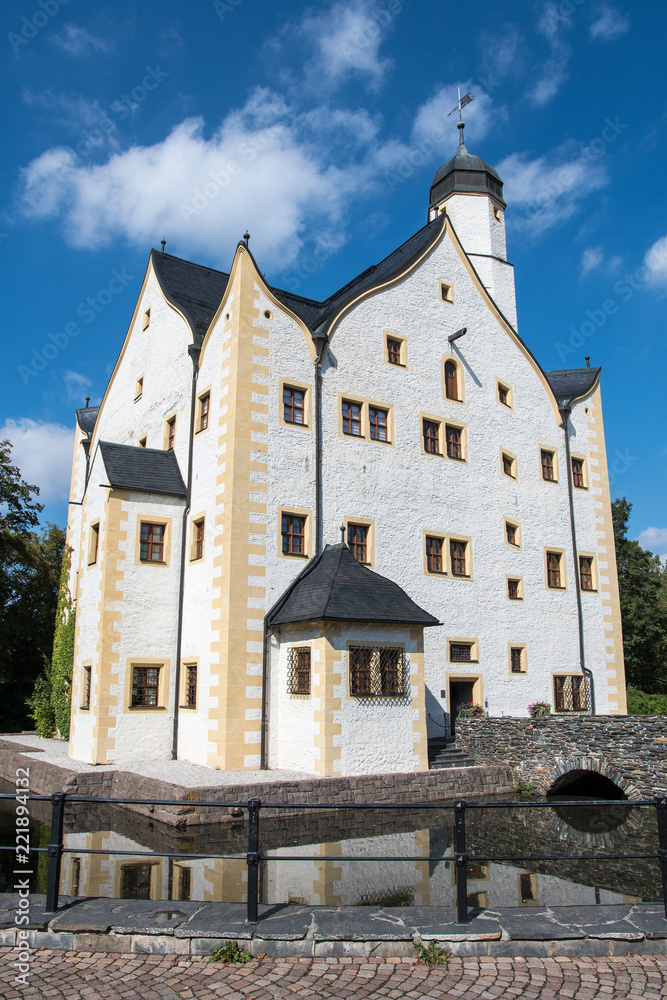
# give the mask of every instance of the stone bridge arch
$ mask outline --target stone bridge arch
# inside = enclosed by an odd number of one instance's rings
[[[568,788],[572,789],[572,795],[591,794],[586,785],[594,792],[596,783],[600,789],[600,798],[613,798],[626,799],[643,797],[636,785],[615,766],[602,758],[586,756],[566,758],[556,758],[551,766],[541,769],[541,773],[533,785],[540,795],[568,794]],[[613,794],[614,788],[618,790],[618,796]]]

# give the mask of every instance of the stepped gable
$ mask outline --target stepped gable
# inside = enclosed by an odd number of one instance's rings
[[[399,585],[358,563],[347,546],[342,544],[327,545],[322,553],[311,561],[269,612],[267,616],[267,626],[271,627],[313,621],[345,621],[410,625],[426,627],[440,625],[439,621],[416,604]]]
[[[185,498],[187,494],[186,488],[173,450],[152,449],[101,441],[99,445],[110,485],[114,488],[181,497]]]

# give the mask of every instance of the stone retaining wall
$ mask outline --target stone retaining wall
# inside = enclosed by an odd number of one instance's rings
[[[281,781],[272,780],[268,770],[266,782],[209,787],[189,788],[124,771],[77,772],[31,758],[29,762],[31,791],[41,794],[63,791],[72,794],[109,798],[183,800],[183,806],[126,806],[154,820],[177,826],[195,824],[218,823],[225,819],[234,821],[229,809],[201,808],[188,805],[189,801],[247,802],[251,798],[280,803],[321,802],[333,805],[348,803],[378,802],[411,803],[449,801],[457,797],[484,799],[497,795],[509,795],[512,791],[512,773],[509,767],[495,764],[467,768],[344,777]],[[26,759],[21,750],[35,751],[0,739],[0,776],[13,783],[17,767],[26,767]],[[262,817],[285,815],[288,810],[262,809]]]
[[[458,719],[456,727],[456,746],[470,755],[479,764],[510,765],[516,778],[527,782],[544,795],[562,775],[574,770],[593,770],[609,778],[631,798],[646,797],[667,794],[667,716],[571,716],[549,715],[539,719],[502,717],[496,718]]]

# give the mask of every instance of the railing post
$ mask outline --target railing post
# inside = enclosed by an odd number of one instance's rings
[[[663,797],[657,797],[655,801],[656,803],[659,847],[658,851],[661,868],[665,917],[667,918],[667,798]]]
[[[455,804],[455,855],[457,898],[457,924],[469,923],[467,899],[467,864],[465,819],[466,805],[465,800],[457,800]]]
[[[51,795],[52,810],[50,840],[48,848],[48,865],[46,901],[45,908],[46,912],[57,912],[58,908],[63,844],[63,830],[66,793],[56,792]]]
[[[248,803],[248,822],[247,881],[247,923],[258,923],[258,887],[259,865],[259,814],[262,802],[258,799],[250,799]]]

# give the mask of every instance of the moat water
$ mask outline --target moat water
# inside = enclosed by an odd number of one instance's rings
[[[616,860],[607,855],[655,853],[658,847],[655,809],[611,801],[604,807],[470,809],[466,820],[468,853],[482,860],[469,862],[469,904],[482,907],[578,904],[660,900],[662,891],[658,860]],[[295,902],[313,905],[453,905],[456,897],[453,810],[344,810],[260,819],[260,900],[267,903]],[[205,859],[202,853],[243,854],[247,849],[247,826],[242,819],[220,824],[172,828],[116,805],[73,803],[67,806],[61,888],[62,895],[125,898],[245,901],[246,867],[244,860]],[[50,839],[50,803],[31,801],[30,840],[32,847],[45,847]],[[0,799],[0,844],[13,845],[16,832],[13,801]],[[593,854],[595,859],[533,862],[489,860],[529,854]],[[31,891],[45,893],[47,862],[46,853],[32,854]],[[15,865],[12,852],[0,852],[0,892],[12,891]],[[178,858],[141,858],[145,851],[184,854]],[[417,860],[362,861],[384,855]],[[0,792],[14,792],[14,787],[0,780]],[[113,849],[125,852],[122,856],[105,853]],[[300,860],[282,860],[287,854]]]

